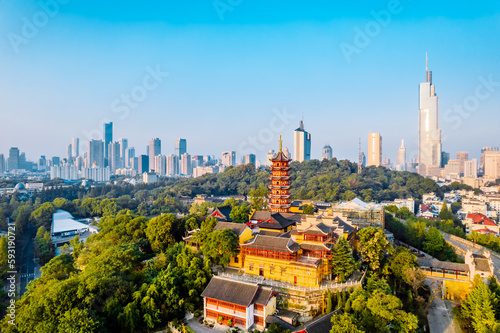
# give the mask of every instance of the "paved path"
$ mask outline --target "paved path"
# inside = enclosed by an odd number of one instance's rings
[[[461,331],[453,321],[453,316],[451,312],[452,308],[452,304],[450,302],[442,300],[441,298],[435,298],[431,304],[428,314],[427,318],[429,323],[431,333],[460,333]]]
[[[220,325],[216,325],[216,328],[212,329],[199,324],[199,318],[194,318],[187,320],[187,325],[197,333],[206,333],[225,332],[227,328]]]

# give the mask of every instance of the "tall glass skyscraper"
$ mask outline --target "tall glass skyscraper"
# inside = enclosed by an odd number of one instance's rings
[[[311,145],[311,134],[304,130],[304,124],[302,119],[299,126],[294,132],[294,160],[299,162],[306,161],[310,161]]]
[[[177,156],[181,157],[183,154],[187,152],[187,140],[185,139],[179,138],[176,142],[175,152]]]
[[[439,127],[439,102],[438,97],[435,93],[435,88],[432,82],[432,72],[428,70],[428,63],[426,58],[426,82],[420,83],[419,92],[419,151],[419,164],[418,169],[420,175],[427,176],[432,174],[432,170],[440,168],[441,164],[442,140],[442,133]]]
[[[109,148],[109,144],[113,141],[113,124],[114,123],[110,122],[104,124],[104,154],[105,166],[108,166],[108,160],[109,156],[108,152]]]
[[[155,138],[150,140],[149,145],[149,171],[153,171],[154,173],[155,163],[155,156],[160,155],[161,153],[161,141],[159,138]]]

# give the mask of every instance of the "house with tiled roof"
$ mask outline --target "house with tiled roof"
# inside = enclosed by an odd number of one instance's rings
[[[266,317],[273,314],[276,310],[276,294],[269,288],[260,286],[257,284],[234,280],[217,276],[214,276],[209,283],[201,295],[204,300],[204,316],[205,320],[215,322],[222,325],[237,326],[245,330],[254,325],[260,330],[264,329]]]
[[[467,235],[473,232],[473,231],[485,234],[493,234],[498,237],[500,236],[500,228],[499,224],[492,219],[483,214],[479,213],[469,213],[463,221],[466,227],[466,233]]]
[[[419,210],[416,216],[419,218],[422,217],[422,218],[433,219],[438,217],[439,213],[430,205],[422,203],[419,207]]]
[[[294,225],[298,222],[300,222],[303,216],[302,214],[287,213],[283,213],[279,212],[275,213],[268,211],[256,211],[250,216],[250,221],[255,224],[261,230],[279,231],[284,232],[291,230]]]
[[[216,207],[213,212],[208,215],[208,217],[212,217],[217,219],[219,221],[227,222],[231,222],[233,221],[231,217],[230,216],[232,210],[232,206],[227,205],[227,206]]]

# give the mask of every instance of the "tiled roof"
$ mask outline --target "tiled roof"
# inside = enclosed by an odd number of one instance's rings
[[[253,303],[266,306],[271,298],[273,297],[273,292],[271,288],[264,287],[260,287],[254,299]]]
[[[230,218],[230,214],[232,210],[232,207],[230,206],[223,206],[219,207],[215,207],[217,208],[209,215],[212,216],[220,220],[230,222],[233,220]],[[216,216],[217,214],[218,213],[223,216],[221,217]]]
[[[329,332],[332,328],[332,324],[331,319],[333,315],[338,314],[342,314],[342,310],[336,310],[333,312],[320,316],[309,323],[299,327],[292,331],[293,332],[317,333],[325,333]]]
[[[497,225],[493,220],[482,214],[478,213],[469,213],[466,218],[470,218],[474,224],[480,224],[492,226],[497,226]]]
[[[485,272],[491,272],[490,266],[489,265],[488,260],[485,256],[476,254],[473,254],[474,262],[476,269],[477,270]]]
[[[420,258],[416,258],[418,262],[421,267],[431,267],[437,269],[455,270],[460,271],[468,272],[470,267],[466,264],[459,263],[447,262],[436,260],[432,260]]]
[[[285,162],[292,161],[281,151],[280,151],[270,160],[273,161],[281,161]]]
[[[216,225],[213,230],[229,229],[233,231],[237,236],[239,236],[244,232],[246,228],[248,228],[246,224],[229,222],[225,222],[219,221]]]
[[[255,238],[241,245],[242,247],[258,249],[273,251],[284,253],[295,253],[300,249],[300,245],[291,239],[289,238],[276,237],[260,235],[258,234]]]
[[[330,248],[327,244],[318,244],[304,243],[300,243],[300,247],[304,250],[317,251],[327,251],[331,250],[331,246]]]
[[[214,276],[202,293],[201,296],[247,307],[251,304],[259,288],[258,284],[255,284],[233,280],[216,276]]]
[[[488,234],[497,234],[496,232],[486,228],[482,229],[472,230],[479,233]]]

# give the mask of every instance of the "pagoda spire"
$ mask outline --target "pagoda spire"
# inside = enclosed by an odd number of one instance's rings
[[[282,137],[280,134],[279,145],[279,152],[282,152]]]
[[[292,159],[287,158],[282,151],[282,137],[280,134],[279,147],[279,152],[271,159],[272,165],[270,168],[271,172],[269,179],[272,183],[269,185],[270,193],[270,200],[269,204],[271,212],[275,213],[278,212],[283,213],[288,212],[291,205],[290,198],[290,186],[289,163]]]

